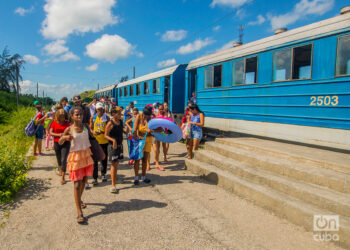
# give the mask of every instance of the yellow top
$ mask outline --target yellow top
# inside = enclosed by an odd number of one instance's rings
[[[147,134],[146,138],[144,151],[147,152],[151,152],[152,148],[152,144],[153,140],[151,135],[149,134]],[[148,122],[146,125],[142,125],[140,122],[139,126],[138,130],[140,131],[138,132],[142,134],[143,137],[145,135],[148,128]]]
[[[104,135],[107,122],[102,122],[102,117],[97,116],[95,121],[94,124],[94,130],[95,132],[99,132],[101,134],[95,135],[95,137],[99,144],[107,144],[109,142],[108,139],[106,139]]]

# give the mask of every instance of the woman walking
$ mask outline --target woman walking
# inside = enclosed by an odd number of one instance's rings
[[[83,125],[83,111],[81,107],[73,107],[72,110],[72,115],[73,125],[67,128],[59,141],[61,145],[66,141],[71,141],[70,154],[69,152],[67,167],[70,172],[69,176],[70,180],[74,182],[74,197],[78,215],[77,220],[78,223],[84,223],[85,219],[83,215],[82,208],[86,208],[86,204],[82,200],[81,198],[84,190],[85,184],[89,176],[92,176],[93,170],[93,164],[92,153],[90,149],[89,135],[88,128]]]
[[[163,151],[164,157],[164,161],[167,162],[166,153],[166,143],[162,142],[159,141],[154,138],[153,145],[154,154],[156,170],[157,169],[161,171],[164,171],[164,168],[159,164],[160,146],[162,144]],[[159,104],[158,107],[158,114],[156,114],[156,117],[161,118],[165,118],[166,116],[166,115],[163,104]]]
[[[112,185],[110,188],[110,192],[112,193],[116,193],[117,191],[116,185],[117,183],[117,175],[118,165],[120,161],[124,158],[123,153],[123,124],[121,114],[121,108],[117,107],[116,107],[110,111],[113,118],[112,120],[108,122],[105,132],[105,136],[109,141],[110,146],[112,147],[111,156],[111,177]]]
[[[145,143],[144,148],[142,162],[142,176],[141,178],[143,182],[148,183],[152,181],[147,178],[146,177],[147,161],[149,156],[152,149],[152,142],[153,138],[152,137],[151,132],[155,132],[153,131],[148,129],[148,123],[151,119],[152,111],[152,107],[146,107],[143,109],[143,113],[138,115],[135,120],[134,125],[134,132],[133,134],[134,138],[138,138],[145,139]],[[138,185],[139,183],[139,170],[140,160],[135,160],[134,165],[135,178],[134,179],[134,185]]]
[[[187,145],[188,154],[188,158],[192,160],[193,156],[192,150],[197,151],[199,146],[200,141],[202,138],[202,128],[204,125],[204,115],[196,104],[194,104],[190,106],[190,110],[191,114],[188,119],[187,123],[192,125],[191,126],[191,139],[189,139]]]
[[[53,106],[50,111],[49,113],[48,111],[48,117],[45,121],[46,139],[46,150],[49,150],[49,145],[51,137],[50,128],[54,120],[55,120],[56,108]],[[52,148],[54,148],[54,140],[52,143]]]
[[[61,109],[57,111],[55,115],[55,119],[52,123],[50,130],[50,134],[54,137],[54,148],[57,160],[59,171],[61,178],[61,183],[62,185],[66,183],[65,178],[67,163],[68,156],[70,149],[70,141],[65,141],[61,146],[59,143],[60,138],[62,137],[65,130],[69,127],[70,127],[70,123],[68,121],[68,116],[67,112],[63,109]]]
[[[104,108],[102,104],[97,102],[96,106],[96,110],[97,112],[94,117],[91,117],[90,126],[91,129],[94,136],[103,150],[105,156],[104,160],[101,161],[102,165],[101,175],[102,177],[102,181],[105,182],[107,181],[106,175],[107,171],[108,155],[108,145],[109,141],[108,140],[105,136],[105,129],[109,120],[109,118],[104,112]],[[99,162],[95,160],[94,165],[94,171],[93,176],[94,180],[92,184],[95,186],[98,184],[98,166]]]
[[[47,117],[42,111],[43,109],[41,105],[40,105],[38,101],[34,102],[34,103],[36,106],[37,111],[34,121],[35,119],[35,123],[37,126],[37,130],[35,136],[35,140],[33,146],[33,155],[35,156],[39,156],[43,155],[42,152],[42,142],[44,135],[44,124],[45,120]]]
[[[175,121],[175,118],[173,114],[169,109],[169,106],[167,102],[164,102],[163,107],[164,105],[164,114],[165,118],[171,119],[171,120]],[[164,144],[163,145],[164,162],[167,163],[168,163],[168,159],[167,156],[169,149],[169,145],[170,145],[169,143],[166,143]]]

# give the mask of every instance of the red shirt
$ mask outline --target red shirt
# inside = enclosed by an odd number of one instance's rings
[[[58,123],[55,121],[54,120],[51,126],[51,130],[52,128],[53,133],[59,134],[64,133],[65,129],[71,125],[69,122],[66,122],[62,125]],[[55,142],[59,142],[60,137],[54,136],[54,140]]]
[[[39,113],[38,113],[35,120],[37,121],[38,120],[43,118],[43,116],[41,112]],[[45,121],[44,120],[41,122],[36,124],[39,125],[43,125]]]

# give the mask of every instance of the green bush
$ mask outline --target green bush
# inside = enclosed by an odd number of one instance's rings
[[[0,126],[0,202],[5,202],[11,199],[18,190],[25,185],[26,179],[26,173],[29,169],[30,165],[26,158],[27,151],[34,139],[25,135],[24,129],[27,124],[34,115],[35,113],[34,109],[21,107],[17,110],[10,113],[6,112],[6,123],[1,125]]]

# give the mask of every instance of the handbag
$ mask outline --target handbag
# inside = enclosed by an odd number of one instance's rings
[[[182,125],[182,129],[183,139],[190,139],[191,137],[191,128],[192,128],[191,124],[187,123],[185,123]]]
[[[88,130],[89,135],[89,139],[91,146],[90,148],[92,153],[92,157],[95,162],[98,162],[104,160],[106,156],[102,148],[94,136],[92,135],[90,130],[87,125],[86,126]]]
[[[129,141],[128,139],[129,155],[130,160],[139,160],[143,158],[143,153],[146,141],[147,133],[146,134],[143,139],[135,139],[133,136]]]

